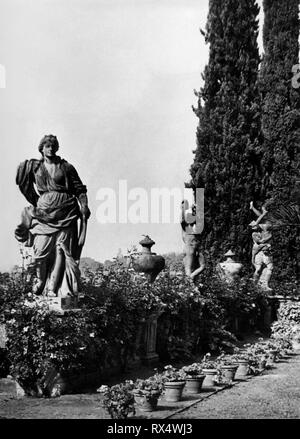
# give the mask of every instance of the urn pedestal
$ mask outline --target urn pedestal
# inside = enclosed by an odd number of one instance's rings
[[[5,324],[0,323],[0,348],[4,349],[6,348],[7,336],[6,332],[6,328]]]
[[[142,345],[141,349],[142,353],[141,358],[142,363],[146,365],[153,365],[159,361],[159,357],[156,351],[157,331],[157,321],[158,317],[162,314],[162,310],[158,310],[150,315],[145,322],[144,327],[142,338]]]
[[[161,256],[151,252],[151,248],[155,243],[147,234],[139,243],[142,247],[142,251],[131,255],[132,268],[138,273],[144,273],[150,283],[153,283],[158,275],[165,267],[165,259]],[[142,331],[137,338],[137,342],[140,343],[141,361],[145,364],[152,364],[159,361],[159,357],[156,351],[157,325],[157,320],[163,311],[159,309],[150,314],[143,325]]]

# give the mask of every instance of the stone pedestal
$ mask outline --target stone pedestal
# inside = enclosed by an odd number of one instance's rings
[[[137,367],[141,366],[142,361],[141,356],[141,350],[143,346],[142,340],[144,329],[145,322],[140,322],[140,323],[136,332],[135,345],[135,351],[128,359],[127,357],[128,365],[131,367]]]
[[[0,324],[0,348],[5,349],[6,345],[7,337],[6,333],[6,329],[5,324]]]
[[[274,319],[274,302],[273,304],[271,300],[268,300],[268,301],[264,315],[263,324],[264,322],[264,327],[268,330],[270,330],[271,324],[273,323]]]
[[[157,318],[161,315],[162,311],[158,311],[151,314],[148,318],[145,323],[142,339],[142,354],[141,359],[143,363],[147,365],[156,363],[159,361],[159,357],[156,351],[157,327]]]
[[[67,310],[71,310],[78,309],[78,301],[77,297],[74,297],[68,296],[66,297],[46,297],[44,300],[45,304],[48,305],[50,310],[58,311],[63,310],[61,311]]]
[[[38,296],[35,301],[28,301],[24,303],[29,307],[33,307],[41,305],[47,306],[49,309],[49,311],[55,311],[58,313],[63,314],[69,311],[76,311],[80,310],[78,303],[78,298],[69,296],[64,297],[48,296]]]

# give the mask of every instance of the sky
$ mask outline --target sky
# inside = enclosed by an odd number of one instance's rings
[[[56,134],[60,144],[59,155],[74,165],[87,188],[91,213],[86,242],[82,255],[101,261],[113,258],[120,249],[124,253],[139,242],[143,234],[148,234],[156,243],[152,250],[160,254],[168,252],[181,252],[183,248],[180,225],[175,222],[154,224],[150,221],[142,223],[101,223],[99,211],[104,200],[99,200],[99,191],[108,188],[115,191],[118,200],[120,181],[126,181],[128,192],[139,187],[150,197],[151,188],[178,188],[183,191],[185,181],[189,180],[189,170],[196,145],[197,119],[190,107],[198,102],[193,90],[198,90],[202,84],[201,76],[208,59],[208,48],[198,28],[205,28],[208,10],[208,0],[0,0],[0,63],[5,69],[5,88],[0,88],[0,145],[1,151],[0,198],[2,217],[0,232],[0,271],[9,270],[13,265],[21,263],[18,244],[14,237],[14,229],[19,222],[22,209],[28,204],[15,183],[15,175],[18,164],[26,159],[39,158],[38,145],[44,134]],[[127,199],[129,208],[135,201]]]

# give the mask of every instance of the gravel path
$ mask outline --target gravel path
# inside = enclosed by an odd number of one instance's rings
[[[266,371],[261,375],[254,377],[250,381],[241,383],[231,388],[215,394],[192,407],[176,415],[174,415],[169,419],[280,419],[300,419],[300,355],[296,355],[287,361],[281,361],[275,364],[275,368]]]
[[[183,406],[184,402],[169,404],[169,408],[163,402],[159,411],[151,413],[151,419],[165,419],[167,415],[169,419],[278,419],[300,419],[300,352],[287,360],[278,362],[273,369],[265,371],[262,375],[254,377],[248,381],[240,382],[231,388],[223,390],[206,398],[201,401],[177,414],[174,413]],[[33,398],[18,398],[0,392],[0,418],[33,419],[111,419],[101,406],[98,394],[64,395],[58,398],[47,399]],[[190,405],[193,398],[189,397],[186,402]],[[203,396],[203,392],[196,397]]]

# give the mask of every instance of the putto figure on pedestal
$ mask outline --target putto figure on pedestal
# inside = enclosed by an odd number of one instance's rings
[[[38,148],[43,157],[39,160],[35,159],[27,160],[21,163],[17,170],[16,182],[25,198],[29,201],[30,205],[23,210],[21,223],[16,227],[15,236],[18,241],[33,247],[33,263],[36,275],[33,294],[51,297],[72,297],[77,299],[80,272],[78,266],[81,253],[85,240],[88,219],[90,215],[90,211],[88,207],[87,190],[80,179],[74,167],[68,162],[56,155],[59,145],[57,138],[52,135],[45,135],[41,141]],[[78,219],[80,219],[80,225],[78,234]]]
[[[257,220],[250,223],[253,231],[252,236],[253,241],[252,256],[252,263],[255,268],[255,272],[253,276],[254,281],[259,284],[264,291],[272,291],[269,285],[269,282],[272,275],[273,267],[273,259],[271,253],[272,229],[272,224],[266,217],[268,212],[263,205],[261,212],[254,207],[253,202],[250,203],[250,209],[257,215]]]
[[[185,245],[184,250],[185,256],[183,261],[186,275],[195,283],[197,277],[204,271],[205,267],[205,260],[200,248],[201,243],[200,238],[203,227],[203,225],[197,224],[197,217],[196,206],[195,202],[190,208],[188,201],[184,200],[181,205],[181,219],[180,221],[182,229],[182,237]]]

